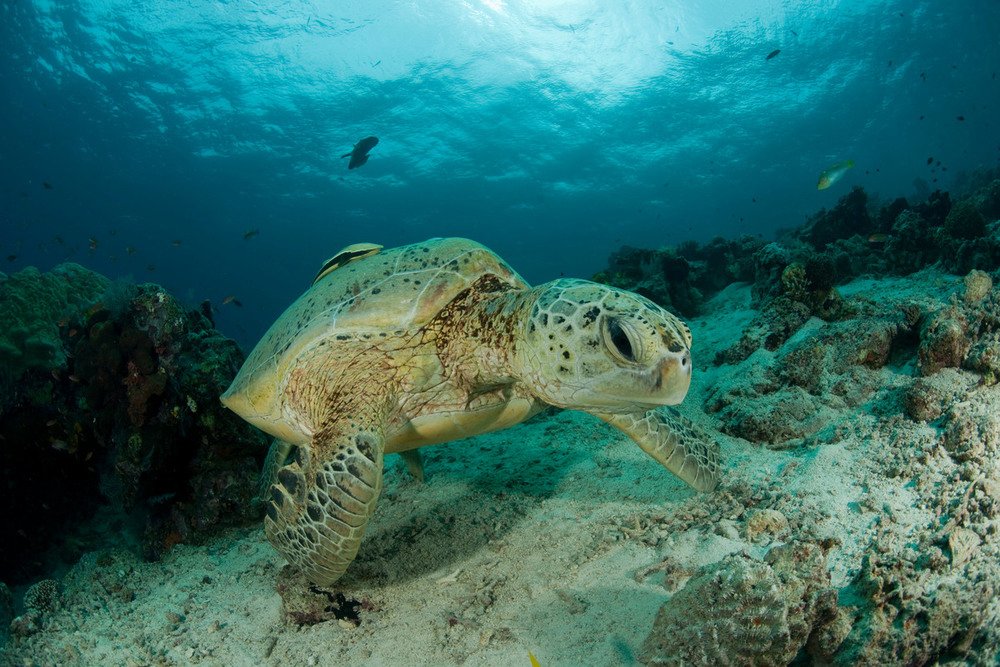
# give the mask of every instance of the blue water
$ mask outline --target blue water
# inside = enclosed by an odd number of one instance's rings
[[[564,275],[588,277],[622,244],[654,247],[745,233],[770,236],[777,228],[795,226],[857,185],[884,199],[951,187],[959,174],[1000,160],[1000,3],[993,0],[867,2],[859,0],[794,1],[482,0],[407,2],[131,2],[100,0],[2,0],[0,21],[0,271],[76,261],[110,276],[157,281],[193,305],[206,297],[217,305],[219,327],[248,346],[307,285],[327,256],[351,242],[372,241],[390,246],[442,235],[468,235],[494,248],[532,283]],[[340,156],[370,133],[382,139],[365,166],[349,172]],[[858,165],[828,191],[815,189],[819,172],[848,158]],[[221,305],[228,294],[243,303]]]

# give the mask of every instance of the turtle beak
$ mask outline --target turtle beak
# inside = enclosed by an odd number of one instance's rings
[[[685,348],[677,352],[667,352],[656,365],[653,371],[654,385],[654,398],[657,405],[675,405],[681,403],[687,394],[690,384],[692,372],[692,365],[690,351]]]

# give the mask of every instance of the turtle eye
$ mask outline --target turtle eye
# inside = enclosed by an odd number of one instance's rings
[[[636,359],[635,350],[632,339],[628,332],[617,318],[610,317],[605,320],[604,333],[609,348],[620,360],[631,363],[635,363]]]

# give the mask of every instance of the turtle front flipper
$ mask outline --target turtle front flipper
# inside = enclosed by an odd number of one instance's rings
[[[698,491],[712,491],[719,481],[720,465],[719,445],[704,431],[672,410],[651,410],[645,413],[631,414],[593,413],[599,418],[623,431],[647,453],[682,480]]]
[[[367,523],[374,510],[382,484],[384,436],[380,427],[344,420],[327,426],[316,433],[310,445],[298,447],[294,461],[279,470],[273,486],[265,520],[265,528],[268,539],[282,555],[317,585],[330,585],[342,575],[356,556]]]

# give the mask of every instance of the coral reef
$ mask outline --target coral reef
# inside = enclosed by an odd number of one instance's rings
[[[218,527],[251,521],[259,515],[253,499],[259,463],[267,449],[264,436],[222,408],[217,399],[243,361],[238,345],[218,334],[198,311],[187,311],[158,285],[115,284],[76,265],[63,265],[47,275],[29,268],[0,285],[11,304],[29,304],[34,298],[29,292],[43,288],[45,296],[34,311],[17,306],[18,328],[48,341],[46,354],[21,354],[19,380],[6,385],[0,409],[0,470],[6,490],[2,510],[9,519],[2,538],[9,547],[0,552],[0,578],[13,582],[29,579],[45,568],[46,548],[69,544],[72,529],[106,503],[138,518],[144,527],[143,550],[152,559],[178,542],[196,539]],[[85,547],[59,549],[58,557],[71,560]]]
[[[756,237],[743,237],[733,242],[718,238],[704,245],[688,241],[674,248],[654,250],[626,247],[611,255],[608,268],[595,276],[595,280],[634,290],[686,316],[694,316],[708,299],[733,282],[751,282],[754,302],[762,312],[752,328],[757,332],[719,358],[719,363],[737,363],[768,339],[781,341],[795,325],[795,318],[789,319],[789,304],[770,303],[783,296],[807,307],[810,314],[825,319],[838,319],[844,315],[836,286],[862,275],[906,275],[939,263],[948,272],[965,274],[973,270],[990,271],[1000,264],[1000,182],[993,171],[978,177],[982,184],[969,195],[953,203],[947,192],[933,191],[924,202],[913,205],[901,198],[876,208],[861,187],[856,187],[828,211],[823,209],[799,229],[787,231],[775,242],[767,243]]]
[[[692,243],[683,244],[676,248],[654,250],[624,247],[610,256],[608,268],[592,277],[596,281],[632,290],[688,316],[697,312],[707,295],[714,294],[733,282],[751,282],[755,280],[755,267],[751,259],[763,243],[755,237],[745,236],[735,240],[714,239],[704,246]]]
[[[31,266],[0,281],[0,320],[4,323],[0,335],[0,365],[16,378],[27,369],[57,367],[65,363],[65,351],[60,342],[60,323],[65,323],[66,318],[92,302],[107,290],[110,283],[107,279],[76,264],[69,263],[60,265],[48,273],[41,273]]]
[[[803,650],[814,659],[827,659],[835,652],[849,627],[838,616],[837,591],[830,587],[830,578],[826,568],[826,550],[830,546],[803,542],[795,542],[772,548],[762,563],[738,554],[703,568],[663,605],[644,644],[640,659],[644,664],[787,665]]]
[[[59,604],[59,591],[58,584],[55,580],[49,579],[45,579],[37,582],[28,588],[24,595],[23,602],[24,607],[30,611],[46,612],[51,611]]]

